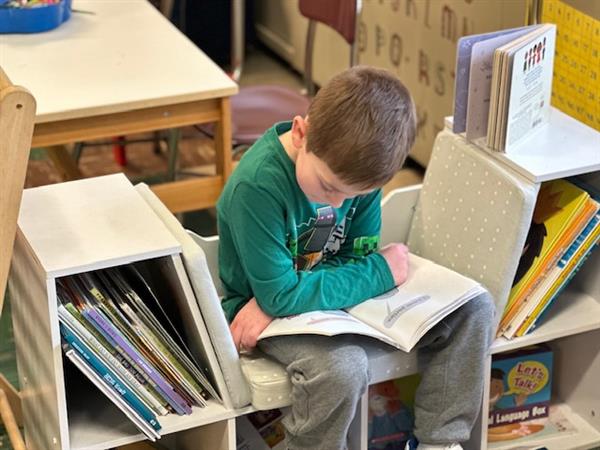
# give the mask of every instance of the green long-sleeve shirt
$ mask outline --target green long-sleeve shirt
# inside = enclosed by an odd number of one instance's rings
[[[227,183],[217,205],[217,215],[219,234],[219,265],[220,277],[226,292],[222,305],[230,322],[244,304],[253,296],[266,314],[278,317],[316,310],[340,309],[352,306],[394,287],[393,278],[387,263],[377,251],[381,223],[380,190],[344,201],[340,209],[310,202],[299,187],[295,174],[295,166],[277,137],[291,128],[291,123],[285,122],[271,127],[246,153]]]

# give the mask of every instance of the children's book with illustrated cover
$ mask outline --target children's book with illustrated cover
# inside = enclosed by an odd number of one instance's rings
[[[529,304],[515,321],[519,325],[515,335],[522,336],[533,330],[539,322],[542,314],[557,298],[588,257],[591,252],[595,249],[600,238],[600,213],[597,213],[563,256],[533,292]]]
[[[542,297],[535,309],[525,320],[515,335],[520,336],[531,332],[540,324],[551,309],[550,307],[562,293],[570,281],[576,274],[593,251],[597,249],[600,241],[600,211],[594,218],[590,221],[573,245],[569,248],[557,266],[553,268],[548,281],[544,280],[547,289],[540,288],[536,290],[535,295]],[[572,183],[589,193],[596,202],[600,202],[600,173],[592,172],[567,179]]]
[[[341,334],[359,334],[375,338],[407,352],[411,350],[423,335],[446,316],[476,296],[484,292],[484,288],[477,282],[433,262],[409,253],[409,273],[406,281],[388,292],[346,310],[326,311],[317,311],[276,319],[260,334],[259,339],[280,335],[303,334],[320,334],[329,336]]]
[[[541,24],[462,37],[458,42],[457,49],[453,128],[454,133],[466,132],[466,139],[493,150],[509,152],[537,129],[545,124],[549,118],[555,44],[556,26],[552,24]]]
[[[556,26],[552,24],[544,24],[534,28],[528,33],[494,50],[492,72],[490,109],[488,119],[487,146],[493,150],[509,152],[534,131],[546,123],[549,119],[555,44]]]
[[[368,397],[368,450],[404,450],[406,442],[413,436],[414,422],[414,404],[416,390],[420,381],[420,375],[417,374],[383,382],[369,386]]]
[[[549,413],[548,417],[492,428],[488,430],[488,449],[493,450],[540,450],[546,448],[553,438],[558,438],[575,434],[579,431],[578,430],[571,419],[573,414],[567,405],[551,405],[549,408]]]
[[[521,36],[531,31],[532,27],[523,27],[513,29],[497,31],[483,34],[466,36],[459,39],[457,46],[456,76],[454,106],[453,129],[455,133],[466,132],[467,140],[472,140],[486,135],[488,114],[490,105],[490,96],[493,54],[496,48]]]
[[[503,317],[500,323],[499,334],[509,332],[513,326],[512,321],[518,312],[523,308],[528,297],[542,280],[548,269],[554,266],[597,212],[597,203],[591,200],[589,194],[568,181],[560,179],[543,183],[541,187],[529,230]]]
[[[467,117],[473,97],[480,99],[486,96],[485,89],[476,88],[472,82],[473,78],[478,81],[482,78],[487,78],[487,107],[489,107],[489,86],[491,79],[491,58],[494,50],[499,46],[514,39],[524,33],[529,31],[530,27],[522,27],[506,30],[502,30],[483,34],[464,36],[458,40],[457,49],[455,86],[453,122],[453,133],[461,133],[468,129]],[[481,59],[480,52],[475,50],[476,46],[484,42],[490,42],[496,40],[489,56],[489,71]],[[486,72],[485,76],[481,77],[477,74],[473,77],[473,70]],[[485,111],[486,125],[487,127],[487,111]]]
[[[547,345],[537,345],[514,351],[495,355],[492,360],[490,386],[488,428],[511,425],[548,416],[551,396],[553,353]]]

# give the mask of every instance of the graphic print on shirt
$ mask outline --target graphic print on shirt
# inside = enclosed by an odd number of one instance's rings
[[[300,252],[296,258],[296,266],[297,270],[309,270],[321,261],[323,255],[323,251],[333,232],[336,224],[337,215],[335,210],[331,206],[327,206],[317,209],[317,216],[311,228],[299,235],[297,243],[297,248]]]
[[[336,226],[337,211],[329,205],[316,209],[316,217],[312,217],[306,222],[293,226],[292,232],[287,235],[287,246],[293,259],[295,270],[309,271],[319,263],[332,257],[340,252],[348,236],[356,210],[355,206],[350,208],[340,222]],[[351,252],[346,252],[346,256],[362,258],[378,250],[379,242],[379,236],[360,236],[353,239]]]

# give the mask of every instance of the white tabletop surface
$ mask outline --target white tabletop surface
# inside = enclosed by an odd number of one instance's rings
[[[136,109],[234,95],[238,86],[212,61],[145,0],[73,0],[73,8],[93,12],[94,14],[73,13],[70,20],[53,30],[44,33],[0,35],[0,64],[14,84],[23,86],[32,92],[37,102],[36,123],[126,111]]]

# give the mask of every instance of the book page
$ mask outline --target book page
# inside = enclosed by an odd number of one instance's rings
[[[423,334],[445,316],[478,294],[483,292],[483,288],[476,282],[453,271],[420,257],[410,254],[409,267],[409,275],[407,281],[389,292],[350,308],[348,312],[358,319],[385,334],[398,344],[403,350],[408,351],[414,346]]]
[[[388,337],[352,316],[346,312],[341,310],[334,310],[330,311],[315,311],[276,319],[260,334],[259,339],[281,335],[306,334],[319,334],[328,336],[332,336],[340,334],[358,334],[373,337],[383,341],[391,345],[395,345]]]

